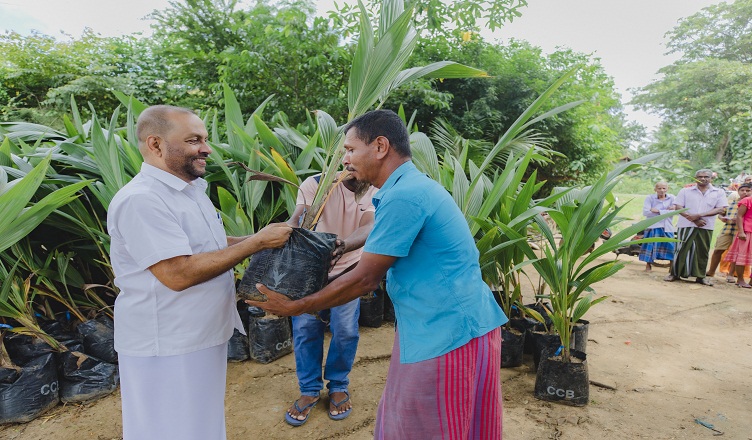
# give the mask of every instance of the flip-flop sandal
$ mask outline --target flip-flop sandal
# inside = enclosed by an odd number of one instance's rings
[[[752,285],[749,284],[745,282],[746,283],[736,283],[737,287],[742,288],[752,288]]]
[[[328,411],[329,418],[333,420],[342,420],[348,417],[352,411],[352,407],[343,412],[335,415]],[[342,400],[338,402],[332,400],[331,402],[337,409],[343,404],[350,400],[350,396],[348,392],[344,391],[346,397]]]
[[[697,283],[707,286],[713,286],[713,284],[709,279],[705,278],[699,278],[701,279],[697,279],[696,282]]]
[[[289,425],[297,427],[302,425],[306,423],[310,415],[313,408],[318,404],[321,399],[320,398],[302,408],[298,404],[298,399],[294,403],[295,410],[301,413],[310,408],[304,419],[300,420],[293,417],[287,412],[285,414],[285,420]]]
[[[726,280],[727,283],[736,283],[736,278],[734,277],[727,277]]]

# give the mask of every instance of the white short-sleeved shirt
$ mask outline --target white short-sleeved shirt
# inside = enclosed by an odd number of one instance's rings
[[[236,327],[242,332],[243,327],[236,306],[233,273],[229,271],[215,278],[179,292],[173,291],[161,283],[148,268],[160,261],[183,255],[190,255],[227,248],[227,238],[220,217],[206,194],[207,182],[198,178],[190,184],[169,173],[144,163],[139,174],[116,194],[109,207],[107,221],[111,242],[110,254],[116,285],[121,290],[115,302],[115,349],[121,354],[133,356],[166,356],[183,354],[226,343]]]
[[[715,208],[727,207],[728,203],[724,189],[715,187],[710,184],[704,193],[699,190],[696,185],[689,187],[682,188],[677,195],[675,199],[675,204],[683,208],[687,208],[689,214],[697,214],[707,212]],[[697,227],[695,223],[688,220],[679,215],[677,223],[677,228],[688,228]],[[715,225],[716,215],[703,217],[707,225],[700,227],[701,229],[713,230]]]

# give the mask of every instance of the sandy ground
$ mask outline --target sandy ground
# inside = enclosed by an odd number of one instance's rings
[[[688,282],[663,283],[667,269],[656,269],[647,275],[637,258],[621,256],[629,264],[620,273],[596,286],[598,293],[608,295],[608,299],[591,310],[586,317],[590,322],[588,352],[590,379],[614,387],[615,391],[592,385],[589,406],[578,408],[539,401],[533,397],[535,374],[528,354],[522,367],[502,370],[504,401],[503,427],[505,439],[703,439],[713,437],[716,432],[700,424],[696,420],[710,424],[727,439],[752,439],[752,338],[749,333],[752,322],[752,290],[741,289],[716,277],[716,286],[708,287]],[[297,396],[293,355],[265,365],[248,361],[229,365],[226,406],[228,439],[371,439],[377,404],[384,385],[393,339],[393,330],[388,324],[376,329],[364,328],[351,380],[354,412],[347,420],[336,422],[329,420],[326,413],[327,405],[317,405],[307,425],[294,429],[283,422],[283,412]],[[0,439],[35,440],[121,439],[119,396],[118,392],[90,404],[59,406],[29,424],[0,426]]]

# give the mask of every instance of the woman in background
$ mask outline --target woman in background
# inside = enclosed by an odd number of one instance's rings
[[[668,184],[665,182],[657,182],[654,187],[655,194],[647,196],[643,206],[643,215],[647,218],[654,217],[671,211],[674,204],[674,196],[668,193]],[[675,243],[671,242],[659,242],[655,243],[642,243],[639,260],[646,262],[645,272],[650,272],[652,268],[652,264],[657,260],[666,260],[670,261],[674,258]],[[644,238],[661,237],[674,239],[674,226],[672,222],[672,218],[667,218],[648,227],[644,234]]]
[[[752,197],[744,197],[738,203],[736,218],[737,228],[736,236],[723,260],[735,263],[735,271],[737,276],[736,285],[742,288],[752,288],[752,285],[745,281],[744,275],[746,267],[752,265]],[[746,183],[739,186],[741,191],[742,188],[752,188],[752,184]]]

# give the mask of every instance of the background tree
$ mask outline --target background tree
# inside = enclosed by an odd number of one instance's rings
[[[482,27],[493,31],[521,16],[527,4],[527,0],[499,0],[495,1],[475,0],[470,1],[456,0],[408,0],[404,3],[406,8],[414,8],[413,23],[417,31],[425,36],[450,36],[457,31],[462,32],[478,31]],[[353,4],[343,2],[342,7],[335,3],[335,11],[330,11],[329,16],[337,27],[341,27],[346,30],[346,35],[355,33],[357,26],[357,19],[358,9],[357,2]],[[381,0],[366,0],[365,4],[372,16],[378,16],[378,11],[381,5]]]
[[[284,1],[273,3],[259,2],[247,10],[240,9],[237,0],[188,0],[184,3],[172,2],[168,8],[152,15],[158,21],[154,28],[155,51],[161,62],[171,88],[169,99],[173,102],[193,108],[211,108],[221,101],[223,82],[235,91],[243,113],[250,113],[271,95],[275,96],[266,108],[272,112],[283,111],[294,121],[304,121],[308,110],[326,108],[339,115],[346,115],[345,91],[352,50],[340,41],[340,36],[325,18],[314,17],[315,7],[311,1],[303,0]]]
[[[0,36],[0,100],[0,109],[3,120],[22,119],[36,122],[51,123],[59,122],[60,115],[69,108],[71,95],[77,96],[80,102],[90,102],[94,107],[110,112],[119,104],[111,90],[119,90],[127,94],[134,93],[148,78],[144,60],[148,55],[147,44],[133,36],[117,37],[100,37],[87,28],[79,39],[68,36],[61,40],[37,32],[27,37],[11,31]],[[143,92],[153,94],[157,90],[144,88]]]
[[[423,89],[405,89],[392,98],[391,106],[402,104],[410,111],[417,110],[416,121],[419,128],[428,132],[436,119],[444,120],[466,138],[481,140],[492,146],[524,110],[549,86],[565,72],[577,65],[581,66],[575,77],[563,85],[541,111],[541,113],[568,103],[583,100],[582,104],[536,125],[536,130],[545,138],[552,149],[563,154],[551,163],[539,169],[540,178],[548,181],[548,185],[567,185],[575,181],[588,182],[599,175],[620,157],[633,139],[633,131],[626,122],[618,94],[614,88],[613,80],[605,72],[598,59],[568,50],[560,50],[547,56],[542,54],[541,49],[519,40],[505,44],[487,42],[474,35],[466,41],[460,32],[452,39],[437,37],[422,40],[412,61],[418,64],[439,59],[454,59],[461,63],[478,67],[488,72],[491,78],[467,79],[423,83]]]
[[[669,53],[680,53],[682,58],[658,71],[665,77],[641,89],[633,102],[637,107],[660,115],[664,118],[663,126],[646,150],[651,151],[680,151],[676,158],[687,158],[694,167],[713,166],[731,176],[749,167],[748,157],[749,141],[747,134],[750,123],[750,105],[752,94],[752,0],[738,0],[731,3],[722,3],[710,6],[693,15],[681,20],[675,28],[667,33]],[[667,133],[680,133],[683,142],[676,144],[677,136],[666,136]]]

